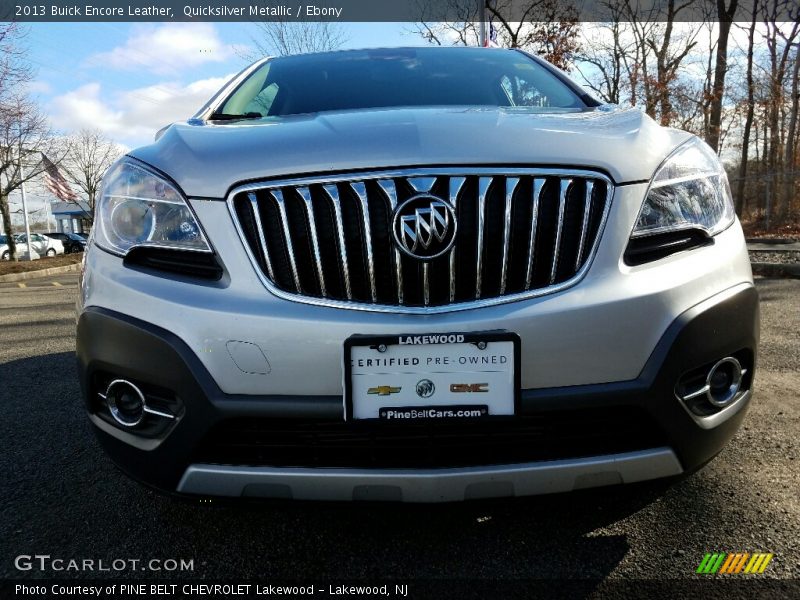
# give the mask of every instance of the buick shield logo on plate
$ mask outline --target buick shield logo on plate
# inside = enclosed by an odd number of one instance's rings
[[[431,380],[427,379],[422,379],[417,383],[416,388],[416,392],[419,397],[424,398],[428,398],[432,396],[435,392],[435,385]]]
[[[455,213],[451,205],[443,200],[429,194],[420,194],[409,199],[399,206],[394,215],[393,222],[393,233],[396,245],[407,255],[422,260],[429,260],[445,254],[454,244],[456,232],[456,220]]]

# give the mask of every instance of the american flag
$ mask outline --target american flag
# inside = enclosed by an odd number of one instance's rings
[[[64,176],[60,173],[56,165],[45,156],[47,155],[42,154],[42,163],[44,167],[45,183],[48,190],[52,193],[60,200],[66,202],[78,200],[78,196],[73,192]]]
[[[484,47],[501,47],[497,43],[497,32],[492,21],[489,24],[489,34],[486,38],[484,42]]]

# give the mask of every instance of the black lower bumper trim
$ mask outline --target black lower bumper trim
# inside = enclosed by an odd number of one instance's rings
[[[162,490],[173,491],[188,465],[197,460],[225,462],[226,456],[219,446],[217,456],[210,453],[221,440],[245,418],[268,432],[276,420],[284,422],[284,429],[313,426],[316,432],[332,429],[341,435],[342,399],[338,396],[260,396],[223,394],[192,350],[175,334],[142,321],[101,308],[87,308],[79,319],[77,349],[79,375],[85,400],[101,444],[119,466],[136,478]],[[685,312],[666,330],[638,378],[626,382],[522,391],[520,407],[522,415],[507,433],[520,444],[529,446],[527,453],[515,454],[514,444],[487,443],[498,459],[516,456],[519,460],[541,460],[614,450],[613,436],[595,436],[591,443],[578,441],[577,432],[590,433],[592,415],[605,415],[601,426],[621,437],[619,450],[666,445],[674,449],[685,470],[691,470],[711,459],[736,432],[746,411],[741,410],[716,428],[703,429],[691,417],[674,394],[675,383],[684,372],[742,350],[750,352],[754,363],[759,333],[758,295],[752,286],[740,286],[712,298]],[[94,382],[97,373],[109,373],[172,391],[186,408],[162,439],[144,438],[118,429],[92,413],[96,410]],[[419,449],[423,438],[431,440],[429,431],[399,445]],[[391,455],[378,445],[378,462],[385,464]],[[351,432],[346,431],[340,447],[355,443]],[[457,443],[451,444],[450,462],[458,462]],[[540,429],[535,433],[520,434],[526,423]],[[308,456],[294,460],[312,466],[317,459]],[[638,434],[625,429],[632,422],[639,427]],[[548,438],[554,450],[546,451],[542,440]],[[260,464],[270,459],[255,457],[249,462]],[[495,432],[475,431],[488,439]],[[550,423],[550,430],[543,435],[541,428]],[[428,464],[441,467],[427,455]],[[341,462],[346,462],[347,452],[341,452]]]

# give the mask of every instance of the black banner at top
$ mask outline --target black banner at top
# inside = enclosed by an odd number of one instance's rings
[[[196,0],[0,0],[0,21],[41,22],[196,22],[311,21],[365,22],[452,22],[479,21],[480,6],[486,5],[484,20],[491,20],[493,11],[507,21],[533,21],[574,20],[588,22],[608,21],[615,19],[626,21],[647,21],[710,22],[719,20],[717,2],[708,0],[378,0]],[[800,5],[796,0],[766,0],[766,10],[773,21],[792,21],[799,17]],[[751,21],[755,0],[737,0],[733,21]],[[726,10],[735,0],[723,0]]]

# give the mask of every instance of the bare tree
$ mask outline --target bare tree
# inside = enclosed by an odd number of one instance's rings
[[[719,148],[721,116],[726,74],[728,69],[728,43],[729,33],[738,4],[738,0],[730,0],[730,4],[726,6],[725,0],[716,0],[717,17],[719,24],[719,31],[716,54],[715,67],[709,118],[707,142],[716,152]]]
[[[17,259],[9,206],[9,195],[20,188],[25,183],[41,175],[46,170],[45,163],[40,159],[44,153],[56,164],[63,158],[63,152],[55,141],[46,117],[39,111],[38,106],[21,96],[11,96],[0,103],[0,208],[11,257]]]
[[[742,146],[736,198],[737,212],[743,216],[746,202],[744,193],[747,176],[749,146],[755,106],[753,70],[755,35],[755,29],[758,16],[758,2],[753,0],[751,22],[748,30],[749,40],[747,52],[746,83],[747,91],[746,114],[742,139]]]
[[[476,23],[486,17],[490,18],[496,29],[498,46],[525,49],[542,57],[564,70],[571,70],[574,55],[580,50],[578,13],[576,9],[559,0],[498,0],[485,3],[485,15],[480,15],[479,4],[472,0],[447,0],[448,14],[453,15],[455,20],[448,22],[431,22],[428,18],[430,11],[429,5],[423,2],[417,2],[419,18],[414,30],[430,43],[437,45],[477,45],[479,41]]]
[[[795,182],[796,178],[795,167],[795,149],[797,130],[798,112],[800,101],[800,61],[800,45],[795,44],[796,48],[791,81],[791,107],[787,133],[785,142],[784,169],[785,170],[783,196],[785,200],[784,213],[788,213],[791,209],[794,201]]]
[[[576,56],[576,70],[589,88],[600,98],[609,103],[621,104],[627,77],[626,74],[633,45],[628,36],[626,24],[622,21],[620,8],[613,4],[604,4],[610,21],[594,23],[590,28],[583,30],[584,40],[581,53]]]
[[[578,36],[579,32],[578,13],[576,9],[558,0],[526,0],[523,4],[518,0],[499,0],[487,3],[487,13],[499,26],[498,37],[504,47],[528,49],[564,70],[571,70],[573,57],[580,47]]]
[[[14,240],[9,203],[9,195],[42,172],[40,152],[51,149],[52,139],[47,119],[40,113],[37,106],[26,99],[19,91],[24,84],[32,79],[34,73],[25,58],[25,52],[21,43],[26,33],[18,23],[0,23],[0,213],[11,256],[16,260],[16,245]]]
[[[11,22],[9,23],[0,23],[0,98],[6,98],[22,85],[32,79],[33,73],[29,63],[25,59],[24,49],[21,44],[26,32],[19,23]]]
[[[800,33],[800,8],[796,8],[792,0],[765,0],[764,22],[769,60],[769,90],[770,94],[768,115],[766,124],[769,128],[769,147],[767,155],[767,166],[770,172],[772,190],[776,191],[776,201],[773,206],[773,211],[779,220],[785,218],[791,199],[784,196],[778,185],[779,162],[783,159],[782,145],[783,141],[782,133],[784,121],[782,117],[785,109],[785,82],[791,47]],[[788,28],[782,21],[787,13],[792,15],[793,21]],[[797,12],[791,12],[794,6]]]
[[[474,1],[454,0],[445,0],[447,13],[452,16],[452,20],[447,22],[431,21],[431,17],[435,8],[428,0],[417,0],[416,9],[419,19],[412,31],[416,32],[429,43],[437,46],[448,45],[478,45],[480,41],[476,23],[480,21],[478,3]]]
[[[93,220],[94,210],[96,199],[104,173],[123,152],[119,146],[104,136],[100,131],[85,129],[72,136],[67,141],[64,159],[61,165],[61,170],[68,181],[80,189],[85,195],[89,210],[84,209],[80,199],[68,200],[82,209],[88,220]]]
[[[267,21],[255,23],[258,35],[251,37],[256,50],[248,53],[247,58],[256,59],[265,56],[278,55],[282,56],[295,54],[336,50],[348,41],[347,33],[340,24],[332,22],[316,22],[280,20],[278,21]]]
[[[661,125],[670,125],[674,117],[671,96],[671,89],[677,78],[677,74],[682,62],[696,45],[696,38],[699,28],[682,36],[675,35],[675,24],[681,12],[692,5],[693,0],[687,0],[682,4],[676,4],[675,0],[667,0],[667,9],[663,26],[656,28],[646,41],[653,52],[656,60],[656,71],[651,106],[658,106]]]

